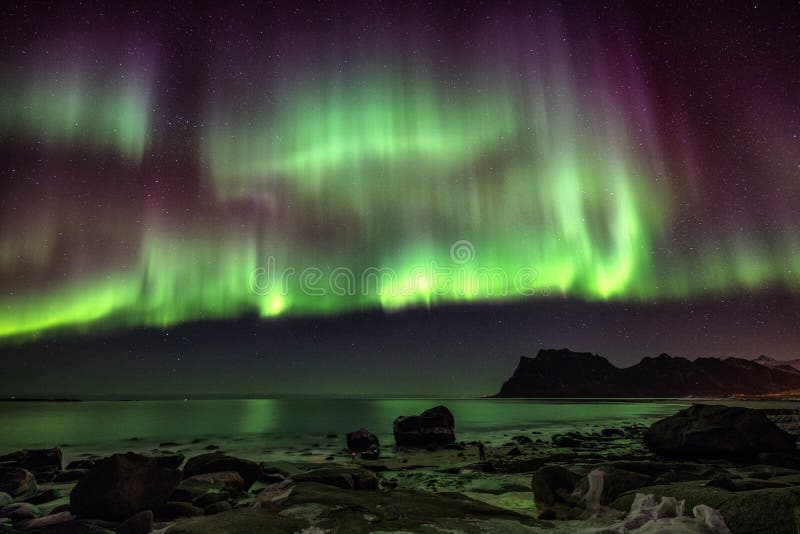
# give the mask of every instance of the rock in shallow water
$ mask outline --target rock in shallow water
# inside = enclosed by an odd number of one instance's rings
[[[454,418],[451,412],[445,407],[440,405],[430,409],[417,416],[401,416],[396,419],[393,424],[394,435],[397,446],[404,447],[426,448],[426,447],[447,445],[455,442]]]
[[[380,448],[379,439],[365,428],[361,428],[353,432],[348,433],[346,438],[348,450],[355,452],[363,452],[368,450],[372,447]]]
[[[653,423],[644,435],[644,443],[652,452],[666,456],[682,458],[727,458],[735,460],[752,460],[760,453],[796,453],[795,439],[770,421],[761,411],[738,407],[696,404],[671,416]]]
[[[161,466],[155,459],[135,453],[114,454],[99,461],[78,483],[72,491],[70,497],[70,510],[79,517],[91,517],[118,521],[126,519],[140,510],[157,508],[166,501],[181,479],[181,471]]]

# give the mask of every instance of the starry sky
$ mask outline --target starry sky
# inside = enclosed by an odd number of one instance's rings
[[[197,4],[189,9],[149,1],[137,6],[11,2],[3,6],[0,38],[0,348],[7,372],[0,380],[0,394],[141,395],[311,393],[492,394],[522,355],[552,346],[599,352],[621,366],[654,354],[800,357],[800,324],[800,7],[797,3],[555,2],[336,2]]]

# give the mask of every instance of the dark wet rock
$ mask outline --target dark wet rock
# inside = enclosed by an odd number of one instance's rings
[[[713,478],[706,482],[706,486],[718,488],[729,491],[737,491],[738,489],[736,485],[728,476],[724,476],[720,475]]]
[[[190,458],[186,463],[184,470],[184,476],[189,477],[216,472],[233,471],[238,472],[244,482],[243,489],[247,489],[262,476],[262,468],[255,462],[237,458],[221,453],[210,453]]]
[[[152,456],[156,461],[161,466],[173,469],[178,469],[182,465],[185,458],[183,454],[179,453],[165,452],[161,452]]]
[[[25,531],[42,532],[51,532],[55,530],[63,529],[62,525],[73,521],[76,518],[67,512],[61,512],[59,513],[55,513],[28,520],[23,523]]]
[[[558,501],[565,501],[564,495],[571,493],[575,488],[581,477],[561,466],[557,465],[550,465],[539,468],[533,473],[531,481],[531,488],[536,502],[545,505],[552,505]]]
[[[181,444],[173,441],[167,441],[169,442],[164,442],[159,444],[159,447],[177,447]]]
[[[292,476],[294,482],[314,482],[338,487],[343,489],[356,490],[374,490],[378,489],[378,479],[375,474],[371,471],[364,469],[345,467],[327,467]]]
[[[378,447],[373,446],[368,449],[360,453],[360,457],[365,460],[378,460],[380,457],[380,451]]]
[[[50,514],[63,512],[65,511],[69,511],[69,503],[65,503],[60,505],[56,506],[50,510]]]
[[[506,454],[508,456],[519,456],[523,453],[522,452],[518,447],[513,447],[513,448],[507,451]]]
[[[440,405],[430,409],[417,416],[402,416],[395,419],[393,426],[395,441],[398,447],[408,447],[425,448],[431,446],[442,446],[455,442],[454,418],[451,412],[445,407]]]
[[[640,473],[609,467],[601,467],[600,470],[603,471],[603,483],[600,503],[606,505],[612,502],[621,495],[627,492],[646,486],[652,480],[650,476]],[[588,478],[584,476],[576,486],[581,489],[581,494],[585,494],[589,487]]]
[[[244,484],[244,482],[240,474],[234,471],[225,471],[196,475],[182,480],[173,493],[170,500],[175,501],[192,502],[197,498],[204,494],[212,492],[226,492],[230,494],[237,494],[241,492]]]
[[[522,435],[518,435],[511,438],[516,443],[520,445],[524,445],[531,444],[533,441],[530,437]]]
[[[70,469],[59,472],[53,479],[54,482],[70,482],[77,481],[84,477],[89,470],[87,469]]]
[[[78,483],[72,491],[70,497],[70,510],[79,517],[91,517],[112,520],[123,520],[143,509],[154,509],[166,502],[181,478],[180,471],[161,466],[155,459],[135,453],[114,454],[99,461]]]
[[[41,491],[36,495],[25,500],[30,503],[38,505],[56,500],[61,498],[64,496],[63,492],[57,489],[53,488],[49,488]]]
[[[241,508],[206,517],[178,520],[170,529],[169,534],[184,534],[272,532],[298,532],[311,526],[309,517],[314,517],[315,530],[352,533],[373,531],[398,532],[456,531],[471,532],[505,532],[524,531],[526,527],[537,526],[546,528],[552,525],[530,517],[499,508],[456,494],[438,494],[399,490],[391,492],[347,492],[323,484],[301,483],[295,485],[289,495],[274,509]]]
[[[735,460],[752,460],[760,453],[795,453],[795,439],[772,423],[761,411],[746,408],[696,404],[671,416],[654,423],[644,434],[644,442],[652,452],[666,456],[685,458],[727,458]]]
[[[583,441],[575,437],[570,435],[565,435],[557,434],[552,436],[551,440],[554,445],[560,447],[578,448],[584,445]]]
[[[620,437],[624,436],[625,432],[623,430],[615,428],[605,428],[601,430],[601,435],[605,437]]]
[[[0,467],[0,492],[7,493],[15,500],[23,500],[36,494],[38,489],[35,477],[33,473],[25,469],[9,467]]]
[[[0,511],[0,518],[6,518],[10,519],[12,523],[41,517],[43,514],[36,505],[26,502],[17,502],[5,506]]]
[[[226,501],[217,501],[219,502],[212,503],[203,508],[205,515],[212,515],[224,512],[229,510],[232,508],[230,503]]]
[[[194,499],[191,503],[197,506],[203,508],[211,504],[222,501],[227,501],[230,497],[230,493],[221,491],[219,492],[211,492],[205,493]]]
[[[363,452],[368,450],[373,447],[378,448],[380,447],[379,441],[377,437],[366,429],[365,428],[361,428],[353,432],[348,433],[346,437],[347,447],[350,451],[357,452]]]
[[[151,510],[145,510],[133,515],[127,519],[122,523],[117,531],[117,534],[149,534],[152,530],[154,515]]]
[[[39,482],[52,480],[53,475],[57,472],[61,470],[62,462],[62,453],[60,447],[56,447],[49,449],[24,449],[0,456],[0,466],[7,467],[12,467],[29,470],[34,474]]]
[[[221,448],[217,445],[213,444],[210,444],[203,448],[206,450],[217,450]]]
[[[90,469],[95,466],[96,460],[92,459],[78,459],[80,460],[75,460],[69,463],[66,467],[67,470],[78,469]]]
[[[0,507],[2,507],[12,503],[14,499],[13,499],[11,495],[5,492],[0,492]]]
[[[158,507],[156,511],[156,518],[161,521],[172,521],[179,518],[186,517],[195,517],[204,515],[204,510],[189,503],[177,501],[170,501]]]

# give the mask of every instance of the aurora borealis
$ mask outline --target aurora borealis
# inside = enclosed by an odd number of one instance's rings
[[[189,16],[150,8],[118,14],[61,8],[42,17],[39,31],[21,14],[3,22],[7,37],[0,64],[0,135],[3,139],[3,181],[0,208],[0,339],[23,342],[64,332],[168,326],[195,320],[324,316],[474,302],[495,303],[557,299],[642,305],[800,290],[800,66],[793,27],[775,14],[748,13],[753,22],[734,24],[738,11],[710,26],[685,14],[665,21],[666,7],[645,12],[627,5],[566,10],[542,5],[446,7],[341,5],[336,11],[279,7],[204,8]],[[280,290],[254,291],[253,273],[268,266],[296,273]],[[361,286],[361,274],[371,269],[392,271],[396,283]],[[462,263],[451,257],[452,244],[467,240],[475,255]],[[330,277],[336,268],[355,275],[356,284],[345,291]],[[310,293],[299,277],[309,268],[321,274]],[[529,273],[524,287],[508,283],[520,272]],[[431,263],[446,270],[432,275]]]

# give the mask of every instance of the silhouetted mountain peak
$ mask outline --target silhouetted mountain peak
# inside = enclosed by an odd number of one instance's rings
[[[663,353],[655,357],[646,357],[632,367],[618,368],[603,357],[589,352],[575,352],[562,347],[562,349],[541,349],[534,358],[522,357],[512,377],[504,383],[497,397],[666,397],[699,396],[726,396],[734,394],[756,394],[781,392],[800,388],[800,372],[785,362],[778,362],[774,365],[732,357],[723,359],[704,356],[693,361]]]

